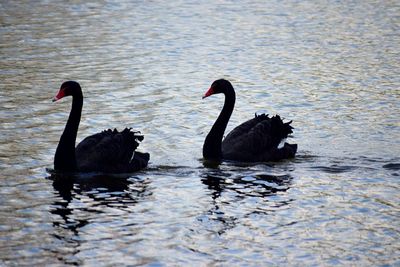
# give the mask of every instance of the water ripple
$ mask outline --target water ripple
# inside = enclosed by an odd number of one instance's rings
[[[3,1],[0,5],[0,168],[3,178],[0,187],[0,265],[182,265],[236,265],[254,266],[277,265],[396,265],[398,252],[399,182],[399,58],[399,5],[392,1],[337,2],[243,1],[196,2],[192,1],[120,1],[100,2],[40,2]],[[51,168],[56,147],[68,116],[71,98],[51,103],[62,82],[75,79],[83,86],[84,102],[78,140],[104,129],[131,127],[141,131],[146,136],[139,149],[151,152],[151,163],[146,171],[119,177],[100,174],[49,180],[45,168]],[[230,79],[236,88],[237,102],[227,130],[254,116],[254,112],[277,113],[294,123],[293,141],[299,144],[298,158],[278,163],[242,164],[227,162],[212,168],[201,161],[202,144],[223,103],[222,95],[201,101],[201,97],[213,80],[222,77]]]

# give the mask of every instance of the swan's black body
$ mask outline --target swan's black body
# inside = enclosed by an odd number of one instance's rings
[[[75,149],[75,145],[81,114],[83,103],[83,97],[80,85],[77,82],[69,81],[62,84],[59,92],[53,101],[58,100],[66,96],[72,96],[73,100],[70,114],[65,128],[58,145],[54,160],[54,167],[55,171],[66,172],[95,172],[118,173],[127,173],[137,171],[147,166],[149,159],[149,154],[145,153],[135,152],[135,151],[143,137],[139,132],[135,132],[128,128],[120,132],[116,130],[106,130],[88,137],[81,141]]]
[[[288,137],[292,132],[293,127],[290,126],[291,122],[284,123],[278,115],[271,117],[265,114],[257,115],[252,119],[245,122],[233,129],[222,142],[223,135],[233,110],[235,102],[235,92],[233,87],[229,81],[221,79],[213,82],[210,88],[203,97],[207,97],[213,94],[223,93],[225,96],[225,102],[221,112],[205,140],[203,147],[203,157],[206,159],[219,161],[223,159],[236,161],[251,162],[276,161],[294,157],[297,150],[297,145],[285,143],[283,147],[279,148],[278,147],[282,140]]]

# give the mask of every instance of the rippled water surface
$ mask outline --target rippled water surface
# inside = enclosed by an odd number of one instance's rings
[[[400,7],[397,1],[117,1],[0,1],[0,166],[2,181],[0,185],[0,266],[76,265],[227,266],[316,265],[400,266],[400,185],[399,181],[400,169]],[[61,182],[50,179],[45,168],[51,168],[56,147],[67,118],[71,103],[70,97],[56,103],[50,101],[65,80],[75,80],[81,83],[85,97],[78,140],[109,127],[132,127],[141,131],[146,137],[139,150],[151,152],[149,168],[128,178],[108,177],[84,178]],[[295,131],[289,142],[299,144],[298,158],[273,164],[244,164],[224,163],[215,169],[203,166],[201,151],[203,142],[223,103],[223,97],[219,95],[201,101],[202,96],[213,80],[223,77],[229,79],[236,89],[237,101],[228,129],[253,116],[255,112],[278,113],[283,117],[292,120]]]

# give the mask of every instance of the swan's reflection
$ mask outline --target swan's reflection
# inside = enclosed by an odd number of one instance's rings
[[[264,198],[279,192],[286,192],[290,187],[292,178],[289,174],[279,175],[273,175],[259,172],[248,174],[248,175],[244,172],[234,170],[230,171],[224,171],[217,169],[213,170],[209,170],[201,174],[201,180],[212,192],[213,200],[219,197],[223,191],[228,191],[235,192],[235,198],[239,199],[247,197],[259,197]]]
[[[208,187],[212,201],[212,206],[207,212],[205,216],[207,220],[216,222],[220,225],[216,230],[217,234],[222,234],[228,230],[236,226],[238,217],[242,218],[251,216],[253,214],[262,214],[266,215],[279,208],[288,204],[292,201],[284,197],[280,198],[273,198],[279,193],[286,192],[290,187],[292,179],[290,175],[286,174],[282,175],[273,175],[265,173],[265,171],[256,171],[246,168],[235,168],[228,170],[223,170],[219,168],[207,169],[200,174],[202,183]],[[239,212],[241,216],[237,216]],[[202,220],[206,219],[203,216]]]
[[[53,225],[54,229],[53,236],[62,243],[57,248],[57,256],[62,263],[80,265],[80,259],[76,257],[80,250],[81,244],[83,241],[80,236],[82,228],[97,220],[102,217],[111,218],[116,214],[121,215],[121,212],[130,213],[134,205],[152,194],[148,190],[149,180],[136,178],[122,178],[108,177],[103,175],[83,180],[65,177],[60,178],[53,175],[49,179],[53,180],[53,187],[58,198],[53,203],[51,207],[50,214],[57,215],[53,219]]]

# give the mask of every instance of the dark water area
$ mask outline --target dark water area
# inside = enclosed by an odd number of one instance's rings
[[[400,266],[400,260],[400,118],[400,4],[395,1],[315,1],[171,1],[1,1],[0,6],[0,217],[0,266],[78,265],[89,266],[122,266],[127,265],[164,266]],[[55,150],[69,113],[71,98],[54,103],[50,101],[65,80],[75,80],[81,83],[85,96],[78,140],[107,128],[133,127],[146,135],[138,150],[151,152],[151,160],[148,169],[124,177],[84,176],[61,180],[51,179],[45,168],[52,168]],[[288,141],[299,145],[297,158],[276,163],[243,164],[227,162],[213,168],[203,165],[201,152],[204,139],[222,107],[223,96],[200,99],[214,79],[229,78],[236,90],[237,102],[227,130],[259,113],[279,114],[287,120],[293,120],[294,134]]]

